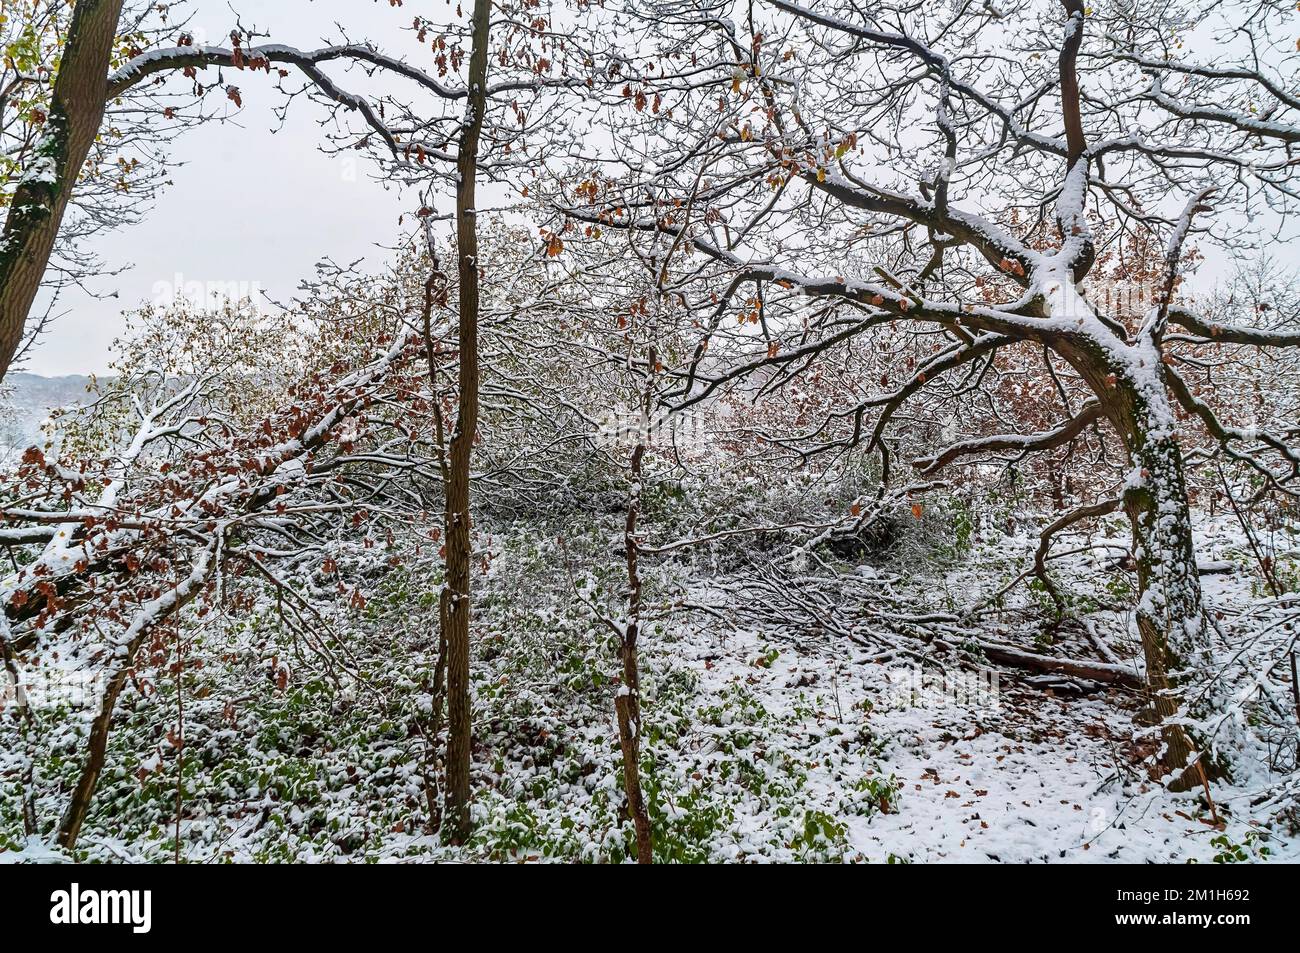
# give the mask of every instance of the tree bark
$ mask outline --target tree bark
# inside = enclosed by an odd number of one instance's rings
[[[57,835],[59,846],[71,851],[75,846],[95,792],[105,761],[109,733],[116,702],[131,670],[129,666],[123,666],[113,673],[106,687],[100,708],[92,722],[87,745],[86,759],[60,823]],[[137,647],[132,645],[132,655]]]
[[[1179,721],[1181,690],[1190,673],[1209,662],[1202,603],[1181,449],[1173,427],[1173,412],[1168,403],[1163,365],[1135,369],[1096,359],[1079,367],[1091,383],[1128,452],[1132,470],[1123,492],[1123,505],[1132,529],[1139,590],[1136,619],[1146,667],[1146,683],[1152,710],[1159,720],[1162,746],[1156,764],[1171,790],[1185,790],[1201,781],[1203,767],[1197,762],[1195,745]]]
[[[1077,74],[1077,61],[1083,38],[1085,11],[1083,0],[1062,0],[1069,24],[1059,56],[1058,65],[1062,106],[1062,116],[1066,132],[1068,153],[1066,165],[1073,165],[1087,149],[1081,114],[1081,97]]]
[[[95,793],[104,766],[108,741],[116,702],[134,666],[134,660],[149,634],[197,596],[215,568],[219,542],[213,541],[196,559],[188,576],[147,606],[138,620],[128,631],[117,667],[108,678],[98,711],[92,721],[87,747],[86,758],[71,798],[59,825],[57,840],[60,846],[68,850],[74,848]]]
[[[42,282],[72,191],[98,132],[104,114],[108,71],[123,0],[79,0],[73,10],[68,36],[54,84],[46,127],[12,199],[0,243],[0,381],[6,373],[22,342],[28,315]]]
[[[449,843],[462,844],[470,832],[471,713],[469,691],[471,536],[470,501],[471,461],[479,408],[479,357],[478,352],[479,274],[475,204],[478,146],[485,112],[488,45],[490,37],[490,0],[475,0],[472,21],[472,47],[469,66],[467,111],[457,153],[456,225],[459,289],[459,387],[457,418],[449,449],[449,478],[445,490],[446,574],[444,584],[447,601],[446,622],[448,735],[445,792],[444,830]]]
[[[1195,761],[1196,750],[1186,731],[1174,720],[1179,714],[1179,688],[1204,657],[1205,637],[1202,602],[1180,446],[1172,436],[1151,437],[1150,430],[1134,454],[1141,481],[1125,490],[1125,507],[1133,530],[1139,592],[1136,618],[1147,667],[1147,682],[1153,708],[1160,721],[1163,749],[1157,761],[1163,775],[1171,777],[1170,790],[1183,791],[1201,782],[1202,765],[1186,770]]]
[[[1146,687],[1159,722],[1162,746],[1156,763],[1171,790],[1186,790],[1203,779],[1194,743],[1177,719],[1180,714],[1180,696],[1189,674],[1208,664],[1209,658],[1181,448],[1177,437],[1162,363],[1130,365],[1114,360],[1106,349],[1078,338],[1060,338],[1053,347],[1081,373],[1101,403],[1104,414],[1125,446],[1132,469],[1121,498],[1132,529],[1139,591],[1136,619],[1146,667]]]
[[[627,620],[621,631],[620,654],[623,669],[621,685],[615,700],[628,808],[636,833],[638,864],[653,863],[653,847],[650,821],[640,782],[639,760],[641,729],[639,666],[637,643],[639,637],[642,587],[639,571],[639,549],[636,535],[641,506],[643,466],[653,392],[653,377],[657,359],[655,349],[651,348],[649,353],[646,389],[638,438],[631,457],[629,475],[631,484],[625,523],[625,554],[628,583]]]

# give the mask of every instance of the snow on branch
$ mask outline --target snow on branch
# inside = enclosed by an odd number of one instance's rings
[[[961,457],[984,453],[995,453],[1009,451],[1024,453],[1048,450],[1064,445],[1079,435],[1085,428],[1099,420],[1103,414],[1100,402],[1090,401],[1076,415],[1052,430],[1029,435],[1003,434],[976,438],[951,445],[934,456],[918,458],[913,463],[926,475],[934,473]]]

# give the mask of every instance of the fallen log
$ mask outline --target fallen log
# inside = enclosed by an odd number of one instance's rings
[[[1136,672],[1127,666],[1099,661],[1083,661],[1043,655],[1000,644],[977,640],[976,644],[990,660],[1005,665],[1048,673],[1069,675],[1132,688],[1145,688],[1145,680]]]

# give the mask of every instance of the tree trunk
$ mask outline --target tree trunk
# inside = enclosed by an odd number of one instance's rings
[[[476,224],[475,190],[479,140],[485,111],[488,45],[490,34],[490,0],[475,0],[472,22],[472,48],[469,67],[467,112],[458,148],[457,161],[456,223],[459,291],[458,342],[459,351],[458,412],[449,452],[449,478],[445,488],[446,591],[445,640],[447,655],[447,698],[448,726],[444,826],[449,844],[463,843],[470,831],[471,716],[469,690],[471,540],[470,483],[472,450],[477,427],[479,395],[478,323],[479,311],[479,271]]]
[[[99,709],[92,722],[88,740],[86,758],[68,806],[61,820],[57,835],[58,844],[69,851],[74,848],[94,795],[102,772],[116,702],[134,666],[134,660],[149,635],[197,596],[214,570],[219,543],[215,540],[199,553],[188,576],[177,583],[175,587],[149,603],[126,633],[126,643],[118,659],[118,666],[108,677]]]
[[[89,810],[105,761],[108,739],[116,703],[131,670],[129,666],[123,666],[113,673],[107,684],[100,708],[92,723],[87,745],[86,759],[67,807],[61,819],[57,835],[58,844],[65,849],[72,850],[75,846],[81,829]],[[139,646],[132,645],[132,657]]]
[[[68,36],[54,84],[46,128],[12,197],[0,244],[0,380],[2,380],[22,342],[28,315],[42,282],[70,196],[103,120],[110,57],[122,8],[122,0],[79,0],[73,10]]]
[[[1181,691],[1191,673],[1206,669],[1209,658],[1181,448],[1178,442],[1162,364],[1139,360],[1137,365],[1114,360],[1104,348],[1063,339],[1055,344],[1058,351],[1085,377],[1126,449],[1133,469],[1123,492],[1123,505],[1132,529],[1139,590],[1136,619],[1144,655],[1151,710],[1161,727],[1161,749],[1156,764],[1171,790],[1181,791],[1201,782],[1203,769],[1188,731],[1178,722]]]
[[[641,723],[637,642],[639,633],[642,587],[639,571],[639,550],[636,535],[641,503],[643,464],[653,388],[653,378],[656,356],[653,347],[650,352],[647,386],[641,426],[630,464],[630,487],[625,525],[625,553],[628,582],[627,620],[621,632],[620,655],[623,669],[622,680],[615,702],[623,762],[624,781],[629,813],[635,827],[638,863],[648,864],[653,862],[653,847],[650,821],[640,782],[639,762]]]
[[[1157,761],[1163,775],[1171,776],[1170,790],[1183,791],[1200,782],[1204,766],[1198,762],[1193,770],[1184,770],[1195,761],[1196,751],[1187,733],[1178,722],[1180,688],[1190,673],[1199,669],[1207,659],[1201,590],[1198,576],[1181,450],[1175,438],[1169,434],[1152,437],[1150,428],[1143,428],[1133,455],[1141,477],[1125,490],[1124,503],[1133,531],[1139,590],[1137,623],[1145,658],[1152,708],[1161,723],[1162,752]]]

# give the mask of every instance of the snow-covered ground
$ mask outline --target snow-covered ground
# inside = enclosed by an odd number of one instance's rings
[[[1251,790],[1215,784],[1213,798],[1224,822],[1222,829],[1212,822],[1199,792],[1176,796],[1142,780],[1140,766],[1133,763],[1131,706],[1115,691],[1084,698],[1064,698],[1024,685],[1018,674],[1001,671],[995,697],[944,697],[941,691],[907,692],[914,697],[868,716],[874,731],[887,740],[881,760],[901,785],[895,811],[850,819],[848,843],[867,860],[897,857],[914,862],[1210,862],[1227,847],[1213,842],[1222,835],[1237,845],[1260,835],[1250,816]],[[840,683],[841,704],[852,706],[862,698],[886,698],[914,682],[869,669]],[[1300,859],[1300,841],[1271,838],[1264,842],[1275,859]],[[776,695],[789,695],[782,685],[785,665],[774,663],[769,690]]]
[[[988,541],[935,577],[835,559],[795,569],[782,560],[721,572],[707,559],[651,567],[649,624],[642,640],[645,704],[644,776],[654,821],[658,859],[666,861],[1139,862],[1298,860],[1300,847],[1284,785],[1295,766],[1293,723],[1290,751],[1267,751],[1239,729],[1223,732],[1233,777],[1212,782],[1213,811],[1201,791],[1172,795],[1146,777],[1150,744],[1135,739],[1139,694],[1130,689],[991,665],[973,647],[978,640],[1081,659],[1139,666],[1128,620],[1125,571],[1113,566],[1118,534],[1098,549],[1062,560],[1055,571],[1071,596],[1072,614],[1050,626],[1042,595],[1020,585],[993,609],[958,620],[1022,568],[1026,541],[1013,535]],[[476,647],[475,836],[464,848],[443,847],[427,832],[426,747],[414,727],[429,663],[432,601],[398,572],[372,594],[366,611],[335,618],[349,645],[327,647],[347,659],[330,675],[267,615],[194,639],[189,650],[207,659],[188,691],[182,853],[190,861],[627,860],[629,855],[613,709],[616,665],[609,637],[591,615],[593,602],[617,605],[619,563],[600,564],[609,528],[596,527],[586,546],[572,536],[562,553],[547,532],[501,532],[481,588]],[[161,679],[152,692],[125,699],[108,767],[83,843],[86,858],[109,861],[171,858],[177,761],[166,739],[175,705],[169,684]],[[1208,597],[1226,632],[1265,601],[1232,526],[1220,520],[1202,527]],[[21,740],[8,722],[0,747],[0,806],[8,836],[0,862],[58,858],[46,843],[18,835]],[[40,816],[52,819],[63,804],[71,761],[45,759],[36,772]],[[69,741],[53,731],[41,750],[59,753]],[[284,687],[271,676],[288,665]]]

